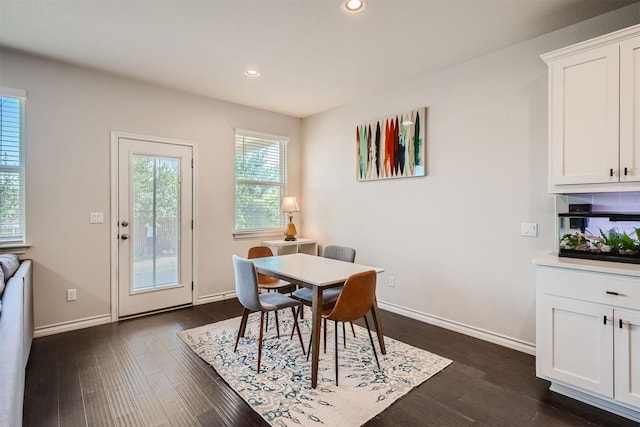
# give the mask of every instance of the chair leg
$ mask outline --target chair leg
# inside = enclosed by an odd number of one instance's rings
[[[356,335],[353,323],[351,322],[349,322],[351,326],[352,332],[355,339],[356,337]]]
[[[236,352],[239,340],[241,336],[244,337],[249,311],[246,307],[245,309],[244,307],[241,322],[238,330],[238,334],[236,340],[234,348],[234,353]]]
[[[346,333],[345,322],[342,322],[343,336],[343,345],[346,350]]]
[[[265,327],[265,332],[268,332],[269,321],[269,314],[270,313],[266,312]],[[266,289],[266,293],[268,293],[271,291],[268,289]],[[262,290],[259,289],[259,293],[262,293]]]
[[[301,345],[303,353],[304,355],[305,353],[304,344],[302,338],[298,322],[297,321],[296,315],[296,311],[294,307],[291,307],[293,315],[293,319],[294,323],[293,328],[295,330],[297,330],[298,335]],[[293,329],[292,332],[293,334]]]
[[[377,364],[379,370],[380,368],[380,366],[377,354],[374,343],[369,326],[366,315],[364,317],[365,322],[368,332],[371,344],[374,354]]]
[[[338,386],[338,322],[334,320],[335,328],[335,374],[336,386]]]
[[[324,353],[326,353],[327,345],[326,347],[327,335],[327,322],[325,318],[324,320]]]
[[[307,353],[307,361],[309,360],[309,356],[311,352],[312,336],[313,338],[312,333],[309,340],[309,341]],[[326,331],[326,319],[324,320],[325,328],[325,333]],[[325,353],[326,351],[326,334],[325,336]]]
[[[278,311],[276,310],[274,313],[276,325],[277,337],[280,338],[279,325],[278,315]],[[268,312],[267,313],[268,315]]]
[[[260,327],[259,339],[258,350],[258,356],[257,373],[260,373],[261,358],[262,350],[263,332],[265,316],[265,312],[261,310]]]
[[[294,320],[298,325],[298,330],[300,330],[299,324],[297,321],[300,310],[302,310],[302,306],[298,306],[300,307],[296,310],[295,311],[295,307],[292,307],[292,310],[294,310]],[[290,340],[294,339],[293,338],[294,333],[294,329],[292,329],[290,336]]]

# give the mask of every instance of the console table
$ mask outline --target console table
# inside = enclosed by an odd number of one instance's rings
[[[294,241],[285,241],[284,239],[263,241],[260,243],[264,246],[270,247],[275,256],[296,253],[301,253],[313,255],[318,255],[317,240],[299,238]]]

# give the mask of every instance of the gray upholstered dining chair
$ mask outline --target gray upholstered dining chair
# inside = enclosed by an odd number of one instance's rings
[[[249,313],[260,312],[260,320],[258,350],[257,373],[260,373],[265,312],[274,311],[291,307],[294,322],[292,332],[296,330],[304,353],[304,346],[297,319],[296,307],[301,307],[300,302],[279,292],[260,294],[258,288],[258,277],[253,261],[232,255],[235,277],[235,286],[238,299],[244,308],[240,325],[234,347],[234,353],[236,352],[240,337],[244,337]]]
[[[323,253],[323,257],[352,263],[355,261],[356,251],[354,248],[334,245],[329,245],[324,248]],[[330,288],[323,291],[323,309],[326,308],[332,307],[335,302],[338,298],[342,290],[342,286]],[[307,306],[312,306],[312,291],[308,288],[302,288],[297,290],[293,293],[293,297],[297,299],[303,304]],[[324,350],[326,353],[326,323],[325,321],[324,338]],[[352,332],[355,338],[355,330],[352,323],[351,326]],[[344,337],[344,344],[346,347],[346,337]],[[345,328],[343,323],[343,336]],[[302,307],[298,312],[302,313]]]
[[[364,272],[353,274],[347,279],[337,300],[332,308],[325,309],[323,313],[323,319],[333,321],[335,325],[335,373],[336,385],[338,385],[338,322],[352,322],[361,318],[364,318],[370,341],[378,368],[380,370],[380,365],[366,314],[371,308],[375,300],[377,276],[375,270],[370,270]]]

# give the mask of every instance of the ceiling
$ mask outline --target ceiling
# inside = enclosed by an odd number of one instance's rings
[[[196,94],[300,117],[306,117],[344,104],[367,95],[464,61],[532,38],[635,2],[612,0],[371,0],[363,13],[351,16],[341,11],[339,0],[0,0],[0,45],[161,85]],[[251,78],[244,75],[246,67],[257,67],[262,75]]]

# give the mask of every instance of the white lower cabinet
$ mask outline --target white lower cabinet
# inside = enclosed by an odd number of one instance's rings
[[[539,323],[540,333],[536,351],[538,371],[537,375],[571,384],[602,395],[613,398],[614,378],[613,374],[614,350],[613,345],[612,310],[606,307],[575,300],[547,295],[543,295],[540,300],[542,317]]]
[[[537,265],[537,274],[536,367],[538,376],[553,382],[550,389],[640,422],[640,277],[618,275]]]
[[[636,311],[616,310],[616,320],[614,337],[615,379],[615,389],[614,394],[616,399],[620,401],[640,408],[640,312]]]

